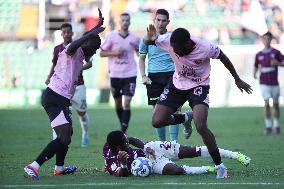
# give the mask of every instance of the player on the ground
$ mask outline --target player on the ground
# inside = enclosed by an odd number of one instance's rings
[[[180,166],[174,163],[173,160],[177,160],[186,158],[203,157],[210,157],[208,150],[206,146],[194,147],[187,146],[179,144],[175,141],[152,141],[145,144],[144,142],[139,139],[132,137],[127,137],[120,131],[113,131],[108,134],[106,143],[103,149],[103,154],[105,161],[105,170],[112,175],[117,176],[129,176],[130,174],[131,164],[134,159],[138,157],[146,157],[150,159],[153,165],[153,172],[157,174],[168,175],[196,174],[208,173],[212,173],[216,172],[216,168],[212,166],[192,167],[186,165]],[[227,158],[234,159],[246,166],[248,166],[251,160],[250,158],[240,153],[222,149],[219,148],[221,156]],[[130,144],[140,149],[135,149],[129,146]]]
[[[162,35],[158,35],[154,26],[150,25],[147,29],[147,37],[143,39],[146,44],[154,44],[159,47],[168,51],[172,58],[175,64],[175,72],[172,80],[161,95],[154,110],[152,121],[152,125],[156,128],[164,127],[170,124],[176,124],[188,121],[188,114],[173,114],[177,109],[187,101],[188,101],[193,111],[193,118],[197,131],[201,136],[217,168],[217,174],[216,178],[227,178],[227,170],[221,160],[221,157],[216,142],[215,137],[208,127],[207,122],[209,103],[210,73],[210,58],[219,59],[230,72],[235,79],[235,83],[240,90],[249,93],[253,92],[250,85],[241,80],[229,58],[222,52],[218,46],[198,38],[191,37],[190,33],[185,28],[177,28],[173,33],[169,33]]]
[[[86,88],[84,84],[83,73],[82,74],[83,71],[92,67],[92,62],[90,56],[89,60],[85,61],[83,68],[79,76],[79,78],[78,83],[76,87],[75,93],[71,100],[72,107],[77,111],[79,118],[80,123],[82,130],[82,138],[81,147],[85,147],[89,146],[89,136],[88,132],[89,126],[89,117],[87,113],[86,94]],[[53,63],[48,76],[45,82],[47,86],[48,85],[50,81],[50,79],[54,72],[54,69],[56,65],[58,59],[59,53],[65,50],[66,46],[70,43],[72,42],[73,31],[72,30],[72,25],[68,23],[65,23],[60,26],[61,32],[61,37],[62,35],[64,42],[59,45],[57,45],[54,49],[52,63]],[[53,139],[56,139],[56,134],[54,130],[53,131]]]
[[[139,66],[143,84],[146,85],[148,100],[148,105],[152,105],[154,109],[158,100],[164,89],[168,83],[172,78],[175,69],[174,64],[168,52],[164,50],[153,45],[148,45],[144,43],[143,39],[141,39],[139,47]],[[154,23],[158,33],[161,34],[169,33],[167,30],[167,26],[170,22],[169,18],[169,14],[167,10],[163,9],[158,9],[155,14]],[[179,125],[178,124],[174,125],[169,125],[170,141],[178,140]],[[166,127],[156,128],[156,132],[160,141],[166,141]],[[184,133],[187,140],[190,135],[192,130],[190,122],[185,125]],[[145,61],[147,55],[148,59],[147,69],[148,75],[146,75],[145,70]]]
[[[271,48],[272,33],[268,32],[261,36],[261,38],[265,48],[256,54],[254,66],[254,78],[257,79],[257,73],[259,70],[260,74],[259,80],[261,93],[264,100],[264,119],[265,125],[264,134],[269,135],[272,131],[272,126],[276,134],[280,134],[280,122],[279,120],[280,116],[279,101],[280,91],[278,79],[278,67],[284,59],[280,51],[272,47]],[[269,103],[269,99],[273,99],[273,116],[271,116],[270,106]]]
[[[57,137],[56,139],[51,141],[43,150],[35,160],[24,168],[25,174],[35,180],[39,180],[39,169],[42,164],[56,155],[56,165],[54,171],[54,175],[70,174],[76,171],[77,167],[73,166],[64,167],[64,162],[68,149],[68,147],[71,142],[71,137],[73,132],[71,112],[69,108],[70,104],[70,100],[74,94],[76,86],[78,82],[79,75],[83,67],[83,60],[93,56],[98,48],[100,47],[101,41],[99,35],[105,28],[101,27],[103,23],[103,18],[99,9],[99,21],[96,27],[91,30],[80,38],[74,41],[66,47],[66,49],[59,53],[57,64],[54,69],[54,73],[50,79],[50,81],[43,95],[42,105],[49,116],[51,127],[55,130]]]
[[[136,86],[137,67],[136,62],[134,58],[134,53],[138,52],[139,42],[139,38],[133,33],[129,31],[130,21],[130,16],[127,12],[120,15],[120,30],[110,32],[101,46],[100,57],[108,57],[108,67],[111,87],[112,95],[114,99],[116,112],[119,119],[122,131],[125,132],[127,131],[131,115],[131,109],[130,104],[135,92]]]

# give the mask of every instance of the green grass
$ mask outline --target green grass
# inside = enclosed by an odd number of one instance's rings
[[[182,188],[279,188],[284,188],[284,138],[283,133],[279,136],[272,135],[268,136],[263,136],[263,121],[261,108],[228,108],[210,109],[208,121],[210,128],[215,135],[219,147],[236,151],[240,151],[248,155],[252,158],[252,162],[249,167],[245,167],[233,160],[223,159],[224,163],[228,167],[230,178],[225,180],[217,180],[214,175],[204,175],[190,176],[186,175],[178,176],[170,176],[152,175],[146,178],[138,178],[134,177],[124,178],[117,178],[104,173],[103,168],[102,148],[107,134],[110,130],[118,129],[118,122],[114,110],[107,108],[89,109],[89,114],[91,121],[90,131],[91,145],[89,148],[80,148],[81,132],[76,114],[73,112],[74,133],[65,164],[78,166],[78,171],[73,175],[53,177],[52,173],[55,160],[52,159],[44,164],[40,171],[40,181],[36,182],[24,177],[23,167],[27,164],[34,160],[39,153],[51,139],[51,132],[48,117],[42,109],[26,109],[0,110],[0,188],[5,188],[9,187],[18,188],[154,188],[161,189],[177,187]],[[145,141],[154,140],[156,138],[154,130],[150,125],[151,109],[133,109],[129,131],[129,135],[139,137]],[[213,164],[210,158],[194,158],[196,159],[184,160],[177,162],[179,164],[185,164],[193,166],[208,165]],[[194,131],[190,140],[184,140],[181,127],[180,132],[179,143],[191,145],[204,145],[199,135]],[[260,184],[261,183],[271,183],[270,185]],[[280,123],[284,123],[283,116]]]

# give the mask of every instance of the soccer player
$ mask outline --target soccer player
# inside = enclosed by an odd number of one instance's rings
[[[69,109],[70,104],[70,100],[74,94],[80,73],[83,67],[82,63],[84,59],[87,59],[95,54],[97,49],[100,47],[101,41],[99,35],[105,28],[101,27],[103,23],[103,18],[99,9],[100,18],[96,27],[91,30],[80,38],[74,41],[70,44],[59,54],[57,63],[54,69],[54,73],[51,77],[47,88],[44,92],[43,97],[42,104],[50,119],[51,127],[55,130],[57,137],[56,139],[51,141],[43,150],[35,160],[24,168],[25,173],[34,180],[39,180],[38,170],[42,164],[51,158],[56,154],[56,165],[54,171],[54,175],[58,175],[74,173],[78,167],[72,166],[64,167],[64,162],[68,149],[68,147],[71,142],[71,138],[73,131],[71,113]]]
[[[264,115],[265,127],[264,134],[267,135],[271,133],[273,127],[276,134],[280,134],[280,124],[279,120],[280,116],[279,101],[280,91],[278,79],[278,65],[281,66],[281,62],[284,60],[282,55],[279,50],[271,47],[272,33],[268,32],[261,36],[261,38],[265,48],[256,54],[254,66],[254,78],[257,79],[257,73],[259,70],[260,74],[259,80],[261,93],[264,100]],[[272,119],[269,102],[269,98],[273,100],[273,121]]]
[[[187,101],[188,101],[193,111],[193,118],[197,131],[201,136],[217,168],[217,174],[216,178],[227,178],[227,170],[223,163],[222,164],[220,153],[216,143],[215,137],[208,127],[207,124],[207,120],[209,104],[210,72],[210,58],[219,59],[230,72],[235,79],[235,83],[240,90],[248,93],[252,92],[251,86],[241,80],[229,58],[222,52],[218,46],[198,38],[191,37],[190,33],[185,28],[179,28],[173,31],[173,33],[168,33],[161,35],[157,34],[155,27],[151,24],[147,29],[147,37],[143,39],[146,44],[154,44],[158,47],[168,51],[175,64],[175,72],[172,80],[161,95],[154,110],[152,121],[152,125],[156,128],[164,127],[170,124],[176,124],[188,121],[188,117],[187,114],[173,114],[177,109]]]
[[[88,69],[92,67],[92,62],[90,57],[83,66],[83,68],[79,76],[78,84],[77,84],[76,88],[75,93],[71,100],[72,107],[77,111],[79,118],[82,130],[82,139],[81,146],[86,148],[89,144],[89,136],[88,132],[89,124],[89,117],[87,113],[86,94],[86,88],[84,84],[83,74],[82,71]],[[54,72],[54,69],[56,65],[58,59],[59,53],[61,53],[65,49],[68,44],[72,42],[73,31],[72,30],[72,25],[68,23],[63,23],[60,28],[61,30],[61,34],[63,38],[63,43],[59,45],[54,48],[52,63],[53,63],[48,76],[45,82],[47,86],[50,82],[50,79]],[[55,131],[53,129],[53,139],[57,138]]]
[[[134,53],[138,52],[139,42],[139,38],[133,33],[129,31],[130,21],[130,16],[127,12],[120,15],[120,30],[109,33],[101,47],[100,57],[108,57],[108,67],[112,94],[115,102],[115,106],[116,112],[120,122],[121,129],[124,133],[127,131],[131,115],[131,109],[130,104],[135,92],[136,84],[137,66],[134,57]]]
[[[175,141],[170,141],[166,142],[160,141],[152,141],[145,144],[144,142],[137,138],[131,137],[126,137],[124,133],[120,131],[113,131],[108,134],[106,143],[103,149],[103,154],[105,161],[105,170],[112,175],[117,176],[130,176],[131,164],[134,159],[138,157],[145,157],[149,158],[153,165],[153,172],[157,174],[168,175],[198,174],[207,173],[213,173],[216,171],[215,167],[210,166],[192,167],[186,165],[180,166],[174,163],[173,160],[177,160],[186,158],[203,157],[210,157],[208,150],[206,146],[195,147],[185,146],[180,144]],[[246,166],[248,166],[251,160],[250,158],[239,152],[235,152],[222,149],[218,149],[223,157],[237,160],[237,161]],[[128,145],[131,144],[139,149],[134,149]]]
[[[164,89],[168,83],[172,78],[174,71],[174,64],[168,52],[164,50],[153,45],[148,45],[144,43],[143,39],[141,39],[139,47],[139,66],[143,84],[146,85],[148,100],[148,105],[152,105],[154,109],[157,102]],[[169,18],[169,14],[167,10],[163,9],[158,9],[155,14],[154,23],[158,33],[161,34],[169,33],[167,30],[167,26],[170,22]],[[169,125],[170,141],[178,140],[179,125],[178,124],[174,125]],[[158,137],[160,141],[166,141],[166,127],[156,128],[156,132]],[[185,138],[188,139],[192,131],[190,122],[186,122],[184,132]],[[145,73],[145,59],[148,54],[148,68],[147,66],[148,77]]]

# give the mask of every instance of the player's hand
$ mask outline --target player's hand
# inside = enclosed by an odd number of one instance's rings
[[[147,34],[148,40],[153,41],[155,41],[158,37],[158,36],[155,26],[152,24],[150,24],[147,28]]]
[[[47,78],[45,82],[45,83],[47,86],[50,82],[50,78]]]
[[[119,57],[123,55],[124,50],[121,48],[119,48],[113,51],[113,56]]]
[[[244,80],[238,79],[234,81],[236,82],[235,83],[242,93],[243,91],[243,90],[247,92],[248,94],[252,94],[252,90],[253,91],[250,85],[243,81]]]
[[[127,162],[128,156],[127,152],[123,151],[119,151],[118,154],[118,159],[120,160],[121,164],[122,164],[126,165],[128,161]]]
[[[142,75],[142,83],[145,85],[150,85],[152,82],[150,78],[148,76],[144,75],[143,77]]]
[[[155,151],[149,147],[146,148],[146,153],[150,154],[148,155],[151,156],[155,161],[156,159]]]
[[[103,17],[100,9],[98,7],[99,16],[99,20],[97,24],[92,30],[96,29],[102,26],[104,22],[104,17]]]

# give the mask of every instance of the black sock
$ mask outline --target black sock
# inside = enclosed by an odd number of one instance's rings
[[[54,154],[65,149],[66,147],[67,146],[63,144],[59,138],[56,138],[56,139],[52,141],[45,147],[41,153],[36,159],[35,161],[41,166],[44,162],[48,160],[54,156]]]
[[[174,121],[173,125],[176,124],[180,124],[185,122],[185,115],[183,114],[174,114],[172,115],[174,119]]]
[[[116,108],[116,112],[119,119],[120,123],[122,122],[122,117],[123,109],[121,108],[117,109]]]
[[[217,147],[214,151],[210,152],[209,152],[215,164],[216,165],[220,165],[222,163],[221,158],[219,151],[219,150]]]
[[[122,115],[121,124],[121,128],[124,133],[125,133],[128,127],[128,126],[130,119],[131,115],[131,111],[129,110],[123,110]]]
[[[65,145],[65,148],[61,150],[56,153],[56,165],[58,166],[62,166],[64,165],[64,161],[67,153],[68,151],[68,146]]]

